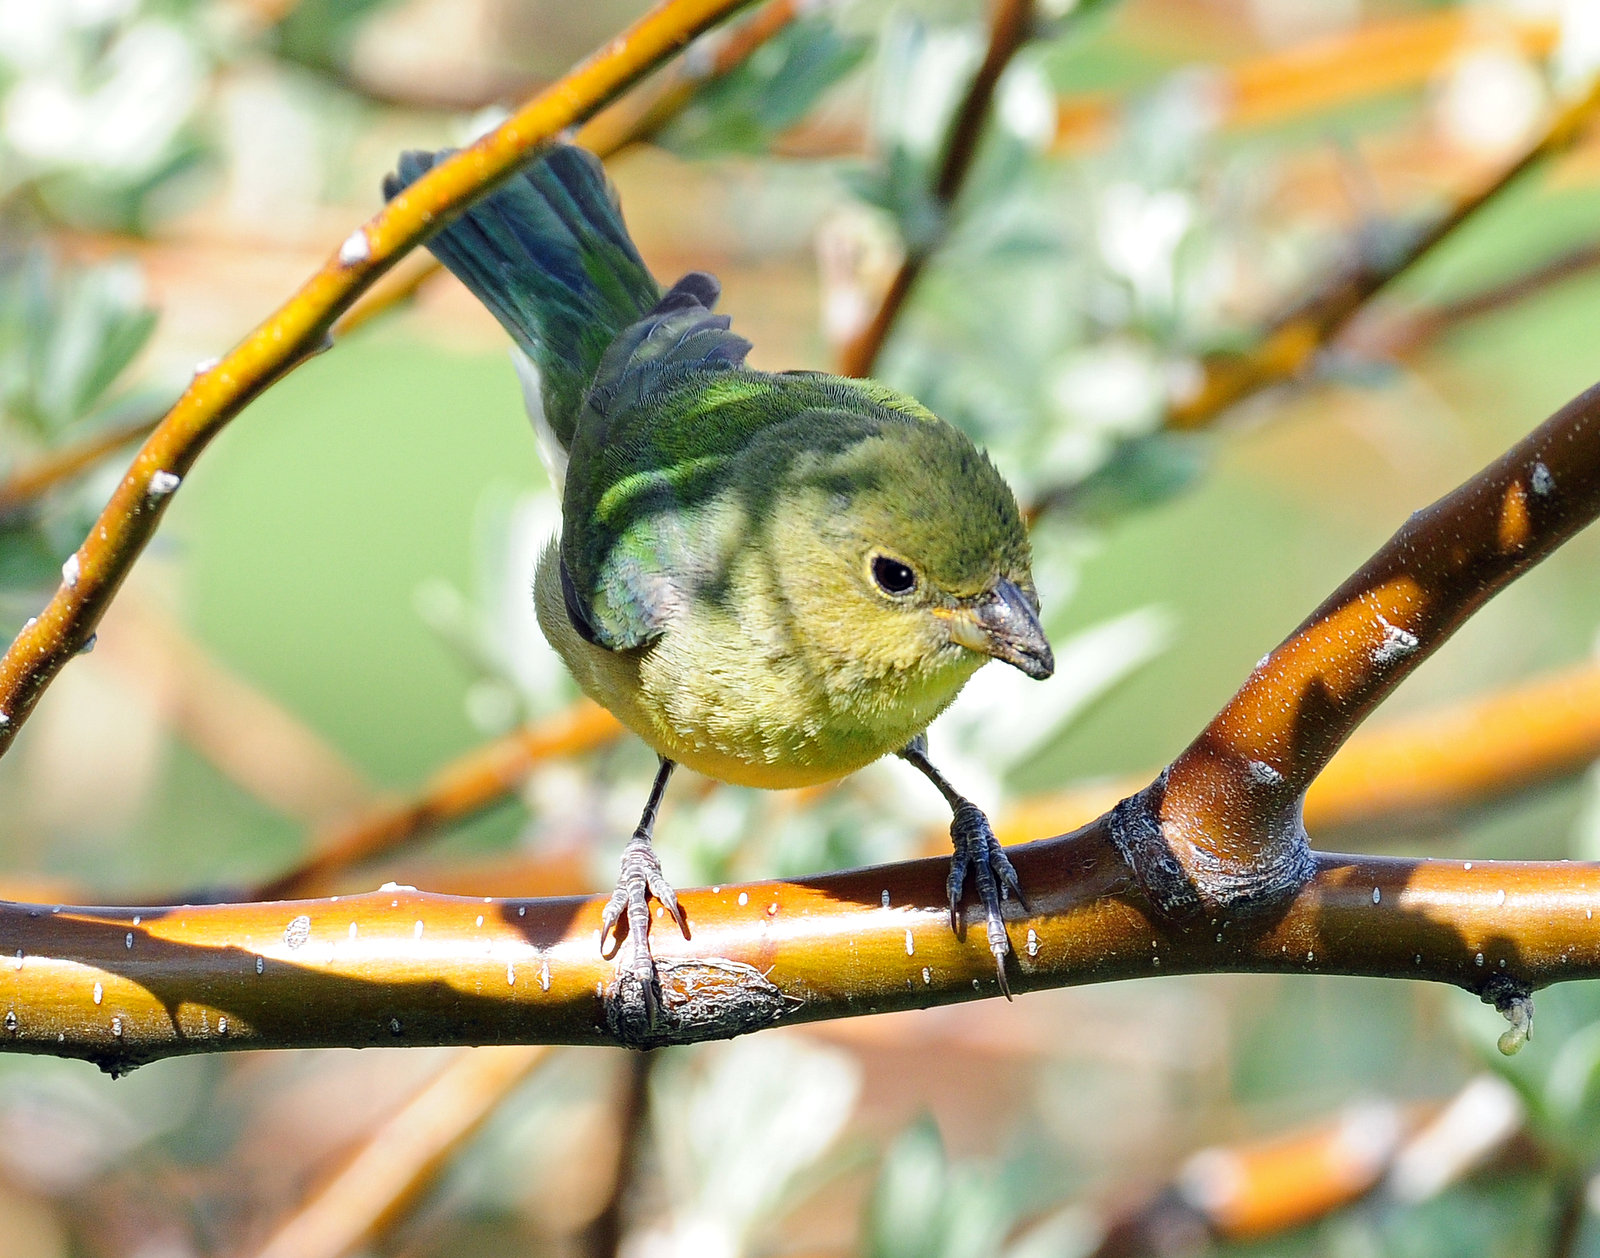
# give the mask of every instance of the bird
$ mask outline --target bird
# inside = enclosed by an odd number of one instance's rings
[[[653,1025],[664,999],[649,941],[651,895],[689,939],[689,924],[651,842],[667,782],[678,765],[723,781],[774,790],[838,779],[884,756],[899,756],[926,776],[951,807],[952,860],[947,885],[951,927],[959,933],[966,880],[972,875],[1002,993],[1011,997],[1002,901],[1024,893],[985,815],[930,760],[925,730],[982,664],[996,658],[1039,680],[1052,676],[1055,661],[1042,625],[1027,531],[1014,494],[992,462],[965,434],[909,396],[879,382],[812,371],[759,371],[745,364],[751,346],[715,308],[721,286],[710,273],[692,271],[663,290],[628,235],[616,193],[594,154],[559,142],[430,237],[429,249],[496,317],[507,333],[541,456],[561,497],[561,527],[536,566],[533,600],[541,630],[582,689],[655,750],[659,765],[638,826],[623,850],[616,888],[602,911],[601,949],[611,937],[619,973],[638,985]],[[452,151],[405,151],[382,187],[391,202]]]

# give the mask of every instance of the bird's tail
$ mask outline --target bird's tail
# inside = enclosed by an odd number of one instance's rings
[[[538,371],[539,397],[529,396],[530,407],[542,399],[543,416],[533,415],[536,426],[545,425],[564,451],[570,445],[581,402],[604,352],[620,332],[653,309],[662,292],[629,238],[613,191],[596,157],[575,146],[557,145],[524,172],[455,220],[430,241],[430,250],[489,308]],[[451,152],[405,152],[382,188],[390,200]]]

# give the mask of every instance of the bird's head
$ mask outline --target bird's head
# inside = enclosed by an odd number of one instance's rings
[[[954,692],[989,657],[1005,661],[1037,680],[1051,676],[1055,661],[1039,620],[1039,601],[1032,578],[1030,548],[1015,497],[989,459],[955,428],[931,417],[887,423],[811,456],[793,471],[800,508],[779,524],[790,534],[783,546],[793,554],[781,565],[788,602],[802,615],[809,644],[827,653],[844,671],[882,682],[892,675]]]

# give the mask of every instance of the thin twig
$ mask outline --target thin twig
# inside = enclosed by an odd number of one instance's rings
[[[1560,254],[1512,278],[1444,303],[1391,313],[1376,308],[1353,324],[1340,342],[1357,353],[1373,357],[1403,357],[1413,354],[1459,323],[1504,310],[1565,281],[1589,273],[1600,266],[1600,243],[1587,243]]]
[[[983,130],[991,112],[996,88],[1008,64],[1034,34],[1035,16],[1032,0],[993,0],[987,51],[949,126],[941,160],[931,191],[934,211],[947,221],[972,166]],[[891,329],[927,263],[947,233],[942,229],[932,238],[909,249],[871,321],[841,350],[839,371],[847,376],[870,376]]]
[[[1413,1205],[1436,1196],[1471,1175],[1512,1164],[1539,1164],[1546,1159],[1527,1131],[1525,1109],[1512,1086],[1497,1075],[1479,1074],[1444,1102],[1402,1106],[1380,1100],[1348,1105],[1340,1114],[1264,1140],[1205,1149],[1186,1159],[1171,1182],[1153,1196],[1113,1215],[1090,1258],[1157,1258],[1177,1252],[1201,1251],[1213,1244],[1257,1241],[1306,1226],[1375,1193],[1393,1204]]]
[[[611,1190],[601,1211],[588,1225],[577,1240],[576,1249],[587,1258],[618,1258],[626,1233],[626,1214],[632,1205],[643,1160],[643,1144],[648,1129],[650,1079],[660,1056],[653,1053],[629,1054],[626,1065],[621,1102],[617,1116],[619,1138]]]
[[[662,75],[664,81],[615,101],[579,127],[573,142],[606,159],[653,139],[690,104],[703,87],[728,75],[801,16],[805,0],[772,0],[754,16],[719,39],[720,32],[712,32],[701,39],[713,42],[707,59],[682,58]],[[333,335],[336,340],[374,319],[414,300],[423,287],[444,270],[432,257],[399,283],[375,287],[334,325]]]
[[[1433,252],[1529,169],[1568,149],[1582,136],[1600,107],[1600,78],[1581,95],[1557,111],[1541,134],[1491,180],[1462,196],[1395,255],[1375,260],[1366,256],[1327,283],[1318,293],[1268,326],[1253,349],[1245,352],[1211,354],[1202,360],[1200,385],[1169,407],[1166,422],[1171,429],[1191,429],[1207,425],[1240,400],[1267,387],[1297,377],[1375,296]]]
[[[512,174],[555,135],[579,122],[683,46],[691,38],[744,6],[750,0],[668,0],[488,135],[431,170],[350,236],[301,290],[210,370],[199,375],[149,438],[80,549],[70,558],[62,584],[44,610],[20,633],[0,662],[0,754],[9,746],[47,685],[88,639],[139,553],[152,535],[175,489],[210,439],[252,399],[323,346],[332,322],[397,259]]]
[[[140,416],[134,419],[92,433],[81,440],[51,451],[31,463],[18,468],[0,482],[0,519],[17,512],[50,490],[90,467],[106,456],[148,436],[159,422],[160,416]]]
[[[623,729],[612,715],[586,699],[564,712],[493,741],[444,766],[415,798],[380,807],[354,822],[331,829],[314,841],[312,853],[294,868],[254,888],[253,898],[263,900],[290,899],[323,890],[338,873],[382,855],[388,855],[445,825],[463,820],[507,799],[539,763],[560,756],[580,754],[615,739]]]
[[[112,631],[95,659],[116,669],[128,685],[147,692],[175,733],[230,780],[276,812],[306,824],[324,824],[371,807],[379,794],[362,773],[331,743],[281,703],[222,664],[153,603],[134,592],[121,599],[111,615]]]
[[[438,1075],[382,1125],[362,1145],[348,1162],[278,1227],[253,1258],[342,1258],[362,1248],[386,1230],[439,1170],[526,1077],[549,1057],[549,1048],[524,1044],[463,1049]]]

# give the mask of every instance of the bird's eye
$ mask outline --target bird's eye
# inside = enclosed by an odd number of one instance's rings
[[[874,581],[881,590],[890,595],[899,596],[909,594],[916,586],[916,577],[911,568],[902,562],[886,556],[878,555],[871,560],[871,572]]]

